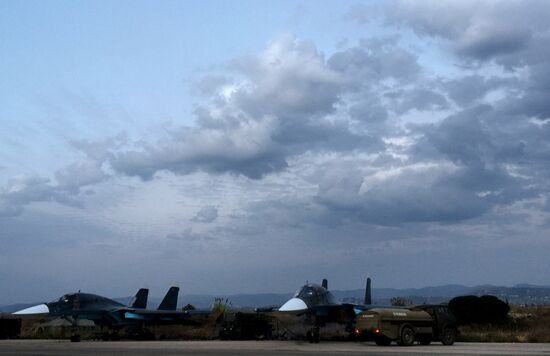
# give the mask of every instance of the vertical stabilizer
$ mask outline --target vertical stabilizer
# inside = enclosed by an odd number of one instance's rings
[[[366,305],[370,305],[372,304],[371,293],[371,278],[367,278],[365,294],[364,299],[364,304]]]
[[[146,309],[147,305],[148,296],[149,290],[145,288],[141,288],[136,294],[134,298],[132,300],[129,305],[129,307],[133,308],[137,308]]]
[[[327,279],[323,279],[322,282],[322,287],[328,290],[328,281]]]
[[[176,310],[178,297],[179,289],[179,288],[174,286],[169,289],[169,290],[162,301],[157,309],[158,310]]]

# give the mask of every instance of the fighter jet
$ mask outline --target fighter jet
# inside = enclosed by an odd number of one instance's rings
[[[307,336],[310,342],[319,342],[320,336],[319,329],[332,321],[346,325],[346,330],[351,333],[354,329],[355,320],[357,315],[363,311],[372,308],[371,291],[371,279],[367,277],[367,280],[363,304],[343,303],[339,302],[328,289],[328,281],[324,278],[321,286],[311,283],[307,283],[296,292],[293,297],[281,306],[278,310],[280,312],[291,313],[304,318],[304,322],[312,326],[308,332]]]
[[[115,338],[116,332],[124,327],[139,330],[147,326],[165,324],[182,324],[193,325],[197,323],[191,319],[192,315],[207,313],[203,311],[176,311],[179,287],[171,287],[156,310],[147,309],[148,289],[140,289],[128,306],[102,296],[80,292],[65,295],[55,301],[38,305],[15,312],[16,315],[43,314],[52,317],[63,318],[76,325],[79,318],[93,321],[96,325],[106,327],[116,331],[111,336]],[[78,337],[74,337],[70,340],[77,341]]]

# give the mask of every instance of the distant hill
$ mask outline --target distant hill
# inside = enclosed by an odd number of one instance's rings
[[[477,287],[470,287],[459,285],[444,285],[444,286],[402,289],[394,288],[373,288],[372,294],[374,298],[381,299],[389,299],[396,296],[412,296],[435,297],[446,297],[467,294],[472,292]],[[364,289],[357,290],[345,291],[340,291],[336,290],[332,291],[335,296],[339,298],[356,297],[363,298],[364,294]]]
[[[485,285],[470,287],[461,285],[452,284],[441,286],[403,289],[395,288],[372,288],[373,304],[382,305],[389,305],[392,297],[403,297],[409,299],[415,304],[426,304],[446,302],[456,296],[463,295],[493,295],[503,300],[507,300],[513,304],[541,305],[550,304],[550,287],[525,284],[516,285],[512,287]],[[191,304],[198,308],[205,309],[210,309],[216,297],[222,298],[227,301],[232,307],[239,308],[271,306],[279,306],[292,297],[292,293],[258,293],[260,294],[202,295],[181,295],[178,305],[181,307],[187,304]],[[341,301],[361,303],[364,295],[364,289],[354,290],[330,290]],[[41,303],[34,303],[16,304],[0,306],[0,312],[8,313]],[[159,305],[162,298],[150,297],[148,307],[154,309]],[[132,297],[113,298],[127,306]]]

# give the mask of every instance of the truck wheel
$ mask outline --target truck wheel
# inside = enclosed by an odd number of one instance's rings
[[[319,330],[316,329],[313,334],[314,342],[315,343],[319,343],[320,341],[320,334]]]
[[[410,327],[406,326],[402,328],[400,339],[398,343],[402,346],[411,346],[414,344],[415,338],[415,334],[414,330]]]
[[[315,343],[315,335],[313,331],[312,330],[308,330],[310,331],[307,331],[306,335],[307,339],[309,342],[310,343]]]
[[[446,346],[452,345],[454,344],[456,337],[456,330],[452,328],[448,327],[446,327],[442,330],[440,339],[443,345],[448,345]]]
[[[376,345],[381,346],[389,346],[391,343],[391,339],[381,335],[379,335],[374,338]]]

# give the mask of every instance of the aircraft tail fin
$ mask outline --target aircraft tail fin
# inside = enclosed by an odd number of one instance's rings
[[[328,290],[328,281],[327,279],[323,279],[322,282],[322,287]]]
[[[178,298],[179,288],[174,286],[172,286],[167,293],[157,309],[158,310],[176,310]]]
[[[364,300],[364,304],[366,305],[370,305],[372,304],[371,289],[371,278],[367,278],[365,293]]]
[[[132,300],[129,305],[129,307],[133,308],[137,308],[146,309],[147,305],[148,296],[149,290],[145,288],[141,288],[136,294],[134,298]]]

